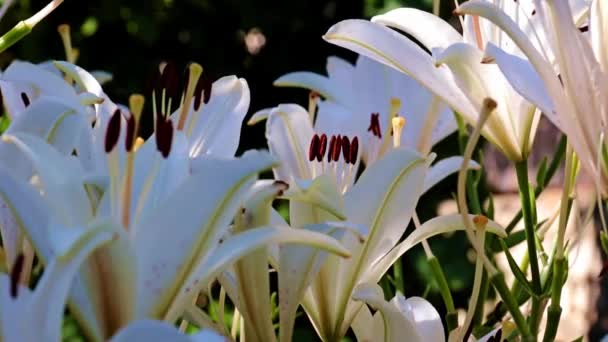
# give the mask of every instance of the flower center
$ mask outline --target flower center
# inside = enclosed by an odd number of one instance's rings
[[[309,146],[309,161],[311,166],[312,176],[313,179],[323,174],[330,174],[335,180],[340,190],[344,193],[352,182],[354,175],[352,170],[356,170],[359,154],[359,144],[357,135],[350,140],[347,136],[337,135],[332,135],[328,142],[327,134],[318,135],[314,133]]]

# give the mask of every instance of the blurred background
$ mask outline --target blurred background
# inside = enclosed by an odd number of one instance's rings
[[[25,39],[0,56],[0,66],[3,70],[13,59],[26,59],[33,62],[66,58],[56,26],[67,23],[72,27],[72,43],[80,52],[77,64],[88,70],[109,70],[115,78],[103,88],[115,102],[126,103],[129,95],[135,92],[146,93],[153,69],[162,61],[172,61],[183,67],[191,60],[200,63],[209,77],[214,80],[225,75],[234,74],[247,80],[251,91],[250,114],[260,109],[287,102],[295,102],[307,106],[308,93],[302,90],[274,88],[271,83],[281,75],[291,71],[306,70],[325,73],[326,56],[337,55],[354,62],[356,56],[352,53],[324,42],[321,37],[333,23],[350,18],[367,18],[394,8],[406,6],[431,11],[432,0],[292,0],[288,1],[240,0],[67,0],[45,20]],[[446,272],[457,306],[466,308],[474,271],[468,243],[462,234],[456,234],[448,239],[435,239],[430,243]],[[421,248],[408,253],[403,259],[403,269],[406,279],[405,296],[424,295],[435,304],[441,313],[445,310],[438,292],[432,284],[432,276]],[[512,200],[504,202],[507,209],[518,204],[513,174],[499,155],[490,149],[485,149],[489,189],[506,194]],[[440,184],[419,203],[419,214],[423,220],[434,216],[440,202],[451,199],[456,183],[453,177]],[[17,0],[0,24],[0,31],[4,32],[45,5],[47,0]],[[606,312],[607,304],[597,304],[597,295],[584,299],[582,303],[586,323],[585,334],[591,324],[596,324],[590,340],[597,340],[605,331],[606,319],[597,319],[596,306]],[[240,150],[265,147],[264,124],[253,127],[243,127]],[[536,153],[540,156],[550,154],[559,138],[546,122],[542,127],[538,144],[547,146]],[[439,145],[436,151],[440,156],[458,154],[457,139],[455,134]],[[298,325],[301,341],[314,340],[314,333],[304,317],[300,318]],[[452,15],[453,1],[443,0],[441,11],[442,17],[456,25],[458,21]],[[600,287],[595,275],[583,274],[584,291]],[[482,184],[480,191],[485,199],[488,190]],[[596,252],[593,262],[601,263]]]

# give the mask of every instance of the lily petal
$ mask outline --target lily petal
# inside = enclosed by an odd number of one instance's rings
[[[380,15],[372,17],[371,21],[384,25],[398,29],[412,36],[430,50],[435,47],[446,48],[452,44],[462,42],[463,38],[451,25],[439,17],[427,12],[412,8],[399,8]]]
[[[455,84],[451,76],[447,74],[447,70],[440,68],[436,68],[430,56],[414,43],[398,33],[382,25],[363,20],[345,20],[331,27],[323,38],[329,42],[352,50],[398,70],[410,76],[444,101],[453,109],[463,115],[474,117],[477,111]]]
[[[203,105],[200,111],[195,113],[193,108],[188,117],[188,121],[186,125],[190,143],[190,156],[195,157],[205,154],[220,157],[233,157],[238,147],[243,120],[249,108],[250,100],[250,91],[247,83],[244,79],[233,76],[225,76],[214,82],[212,86],[211,97],[208,103]]]
[[[199,162],[198,172],[190,177],[177,188],[175,192],[166,199],[160,209],[141,219],[134,244],[140,274],[138,294],[138,316],[164,317],[169,307],[184,286],[180,286],[193,270],[197,262],[205,262],[225,232],[246,192],[251,185],[256,174],[273,166],[274,162],[267,153],[253,152],[235,160],[204,159]],[[167,230],[176,222],[180,222],[180,230]],[[206,196],[200,196],[201,188],[206,192]],[[158,253],[161,249],[164,253]]]
[[[402,314],[415,324],[417,331],[425,340],[430,341],[443,342],[445,339],[444,328],[442,322],[441,317],[433,305],[423,298],[419,297],[412,297],[405,299],[402,295],[397,295],[392,299],[390,303],[396,306]]]
[[[364,276],[365,281],[372,282],[377,282],[396,260],[411,248],[420,242],[436,235],[458,230],[464,230],[465,228],[460,214],[453,214],[436,217],[423,223],[421,227],[412,232],[405,240],[400,243],[381,259],[376,261],[370,268],[370,272]],[[506,237],[507,234],[502,226],[492,220],[488,220],[486,227],[487,232],[495,234],[501,237]],[[472,220],[475,215],[470,215]]]
[[[123,329],[109,341],[112,342],[124,342],[137,341],[160,342],[172,341],[177,342],[226,342],[227,338],[211,330],[203,330],[193,335],[187,335],[180,333],[173,325],[160,321],[143,319],[133,322]]]
[[[71,228],[63,234],[71,242],[57,251],[57,258],[53,258],[46,267],[45,271],[33,293],[14,299],[9,296],[6,284],[7,280],[6,276],[1,278],[4,285],[0,287],[3,291],[0,295],[0,313],[3,325],[1,330],[4,340],[44,340],[55,341],[61,339],[61,325],[65,303],[73,278],[83,261],[98,247],[108,242],[112,238],[115,227],[109,222],[99,222],[92,225],[90,229],[75,230]],[[32,325],[39,328],[32,330]]]
[[[389,342],[402,341],[405,335],[409,341],[433,341],[426,336],[422,336],[417,330],[416,324],[402,314],[397,307],[388,303],[384,299],[384,295],[381,288],[375,284],[366,283],[358,286],[353,294],[353,299],[364,302],[380,312],[384,321],[383,338],[378,340]]]
[[[310,142],[314,133],[308,112],[299,105],[291,104],[282,104],[272,110],[266,123],[266,136],[271,154],[281,161],[281,164],[273,169],[276,179],[290,182],[293,177],[303,179],[312,179],[311,169],[308,160],[308,151]]]
[[[170,321],[178,317],[183,308],[191,299],[192,295],[205,288],[210,281],[231,264],[249,253],[266,245],[277,244],[306,244],[329,251],[343,257],[349,257],[349,252],[339,242],[327,235],[315,232],[299,229],[271,227],[259,227],[236,235],[229,238],[220,244],[205,261],[198,264],[185,283],[165,318]]]
[[[424,182],[424,188],[423,193],[425,193],[433,187],[438,183],[453,173],[458,172],[462,164],[463,158],[459,156],[453,156],[441,160],[436,163],[430,167]],[[481,167],[475,161],[471,160],[468,165],[468,169],[477,170]]]

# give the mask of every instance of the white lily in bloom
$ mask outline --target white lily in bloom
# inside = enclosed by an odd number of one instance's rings
[[[392,342],[403,341],[406,336],[408,341],[441,342],[445,341],[445,334],[440,315],[430,302],[420,297],[412,297],[407,299],[399,293],[389,302],[385,301],[382,289],[376,284],[364,283],[357,287],[352,297],[356,300],[364,302],[377,311],[373,316],[366,306],[361,307],[361,311],[358,315],[355,333],[358,341],[381,341]]]
[[[347,20],[339,23],[330,28],[323,38],[329,42],[347,48],[376,60],[409,75],[460,114],[468,122],[472,124],[476,123],[484,97],[494,98],[498,104],[495,115],[490,118],[481,133],[511,160],[518,161],[525,159],[529,153],[533,142],[539,115],[536,108],[514,90],[496,66],[481,64],[483,57],[483,48],[487,42],[494,42],[514,53],[518,53],[516,46],[494,26],[486,21],[482,22],[477,17],[466,17],[464,21],[464,34],[460,35],[452,26],[434,15],[411,8],[401,8],[373,18],[372,22],[361,20]],[[505,10],[520,23],[533,31],[537,25],[525,6],[513,1],[498,1]],[[428,49],[432,51],[430,55],[408,38],[390,29],[386,26],[397,28],[412,36]],[[538,45],[543,46],[545,39],[541,36],[534,36]]]
[[[390,137],[391,121],[394,115],[398,114],[404,117],[407,122],[404,128],[401,141],[402,145],[416,149],[422,153],[428,153],[432,146],[455,130],[456,124],[453,115],[449,109],[435,98],[415,81],[406,75],[364,56],[359,56],[355,65],[336,57],[329,57],[327,61],[327,76],[317,74],[310,72],[293,72],[282,76],[274,82],[274,86],[289,87],[302,87],[321,95],[325,100],[311,99],[312,105],[309,110],[315,110],[314,104],[318,105],[315,128],[319,134],[324,133],[328,135],[340,133],[359,136],[364,163],[370,164],[390,147]],[[382,143],[383,139],[374,133],[378,133],[370,129],[375,121],[379,124],[379,135],[385,135],[386,144]],[[402,108],[397,108],[395,103],[400,103]]]
[[[446,217],[428,222],[414,232],[402,243],[398,243],[404,233],[419,197],[439,177],[429,176],[428,166],[433,157],[423,158],[411,150],[394,147],[366,169],[356,182],[351,168],[359,161],[357,138],[347,139],[315,135],[310,118],[306,110],[296,105],[281,105],[276,108],[258,113],[251,120],[258,121],[266,117],[266,134],[271,153],[284,163],[274,169],[276,177],[304,190],[304,195],[298,198],[293,197],[290,202],[290,224],[296,228],[330,221],[345,220],[350,224],[370,228],[363,241],[360,235],[339,229],[328,232],[339,239],[351,254],[351,258],[345,259],[330,255],[322,255],[306,247],[296,250],[281,250],[276,267],[279,275],[279,293],[297,294],[293,298],[299,298],[298,293],[305,293],[301,302],[320,337],[325,341],[336,341],[345,334],[363,303],[353,301],[351,297],[356,285],[366,282],[376,283],[397,259],[415,244],[435,234],[462,228],[461,220],[458,216]],[[281,316],[288,316],[297,309],[298,302],[280,303]],[[495,223],[489,231],[499,232],[500,228]],[[395,136],[399,137],[400,131],[396,129]]]
[[[8,175],[0,191],[20,226],[26,233],[43,262],[48,259],[48,234],[52,234],[52,229],[42,234],[32,232],[31,226],[51,227],[51,222],[61,222],[66,226],[81,225],[96,217],[113,217],[125,230],[112,244],[97,251],[80,270],[70,295],[70,308],[88,336],[94,340],[107,339],[133,320],[149,317],[173,322],[191,306],[191,301],[206,284],[227,265],[251,251],[271,243],[278,244],[283,242],[325,245],[334,243],[327,248],[347,254],[336,242],[318,234],[295,234],[293,230],[267,226],[233,235],[228,234],[228,227],[257,173],[274,166],[274,162],[267,153],[251,151],[240,158],[217,158],[206,155],[191,157],[192,148],[184,131],[174,131],[171,118],[158,115],[155,135],[137,149],[135,138],[144,99],[135,95],[131,100],[132,113],[126,118],[117,110],[107,119],[102,142],[95,140],[102,131],[98,126],[105,118],[101,110],[90,141],[77,151],[77,156],[64,156],[40,138],[24,133],[4,135],[4,143],[14,144],[33,166],[43,192],[41,196],[27,183]],[[73,69],[69,77],[83,84],[87,75],[82,69]],[[35,207],[38,216],[25,218]]]
[[[486,48],[487,60],[496,62],[515,89],[541,109],[549,119],[566,134],[583,166],[593,177],[604,197],[608,192],[608,160],[605,153],[607,147],[605,137],[605,129],[608,117],[608,98],[604,94],[608,87],[608,60],[606,56],[606,36],[608,32],[608,7],[604,1],[593,1],[590,9],[589,32],[590,40],[581,33],[571,18],[573,9],[566,2],[550,1],[537,3],[537,12],[543,19],[543,30],[548,37],[555,55],[556,72],[552,61],[547,59],[530,41],[520,27],[496,7],[477,1],[465,3],[460,12],[482,16],[493,22],[505,32],[518,46],[527,58],[523,59],[491,45]]]
[[[116,231],[115,227],[110,222],[93,222],[88,229],[72,229],[59,226],[55,226],[55,235],[49,243],[49,259],[45,270],[34,291],[18,284],[23,265],[23,257],[18,258],[11,272],[11,276],[0,275],[0,338],[4,341],[61,341],[61,323],[63,319],[65,303],[74,277],[77,273],[80,266],[94,250],[111,241]]]
[[[65,305],[72,282],[80,266],[94,250],[111,241],[119,227],[109,222],[100,221],[92,223],[90,229],[84,230],[56,227],[55,237],[52,249],[53,255],[34,291],[19,285],[18,281],[23,259],[17,263],[10,276],[0,275],[0,335],[2,341],[61,341],[61,328],[64,315]],[[183,335],[169,324],[150,320],[135,321],[119,332],[111,341],[131,341],[136,338],[152,341],[226,341],[224,337],[210,330],[204,330],[192,336]]]
[[[278,265],[277,269],[287,268],[293,265],[286,264],[279,256],[275,245],[267,248],[261,248],[238,261],[218,278],[223,287],[242,317],[244,330],[241,332],[242,340],[250,341],[277,341],[272,320],[272,306],[270,294],[270,284],[268,264],[271,256],[272,263]],[[246,231],[269,225],[278,226],[292,231],[293,235],[299,239],[298,245],[290,244],[284,244],[279,247],[281,253],[287,253],[291,256],[303,256],[297,252],[304,249],[313,251],[318,254],[326,254],[323,250],[346,257],[350,255],[348,251],[330,236],[333,231],[346,225],[345,223],[328,223],[290,228],[285,223],[273,216],[272,201],[276,196],[282,196],[287,189],[287,183],[268,180],[270,181],[259,181],[252,189],[243,206],[235,218],[233,229],[235,233]],[[287,291],[280,291],[280,340],[291,340],[291,334],[295,318],[297,304],[303,296],[303,290],[292,287],[294,283],[279,275],[280,288]],[[307,272],[308,268],[289,268],[296,277],[303,272]],[[312,247],[301,246],[304,242]],[[282,283],[287,280],[287,284]]]

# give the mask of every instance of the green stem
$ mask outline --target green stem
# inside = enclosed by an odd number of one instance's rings
[[[438,259],[433,255],[428,261],[434,278],[436,282],[441,295],[443,300],[446,307],[447,314],[446,315],[446,320],[448,327],[448,332],[458,327],[457,314],[447,280]]]
[[[564,158],[567,142],[565,134],[561,139],[555,152],[554,157],[547,169],[545,178],[543,184],[538,184],[535,188],[535,199],[539,196],[550,182],[552,178],[555,174]],[[509,223],[505,229],[509,233],[514,229],[521,219],[523,215],[521,208]]]
[[[554,341],[560,321],[562,310],[560,304],[563,281],[565,274],[565,270],[567,266],[566,258],[562,257],[556,259],[554,265],[554,275],[552,285],[552,294],[551,303],[549,307],[545,333],[543,338],[543,342],[547,342]]]
[[[401,259],[400,258],[395,261],[395,262],[392,267],[393,269],[393,274],[395,285],[396,291],[402,294],[406,293],[404,291],[404,281],[402,263]]]
[[[529,329],[525,319],[522,313],[519,308],[519,304],[513,295],[512,295],[507,286],[502,273],[496,273],[489,278],[491,282],[503,301],[508,311],[511,315],[522,337],[522,341],[533,341],[534,339]]]
[[[3,35],[0,39],[0,54],[23,38],[31,32],[32,28],[22,21],[15,25],[12,29]]]
[[[530,314],[530,318],[532,333],[535,337],[537,330],[535,327],[537,326],[536,322],[540,321],[540,299],[539,297],[542,291],[539,266],[536,247],[536,239],[535,228],[536,224],[533,212],[535,203],[531,203],[531,197],[528,178],[528,164],[526,159],[516,163],[515,165],[519,187],[524,223],[532,277],[532,288],[535,294],[532,299],[532,309]]]

